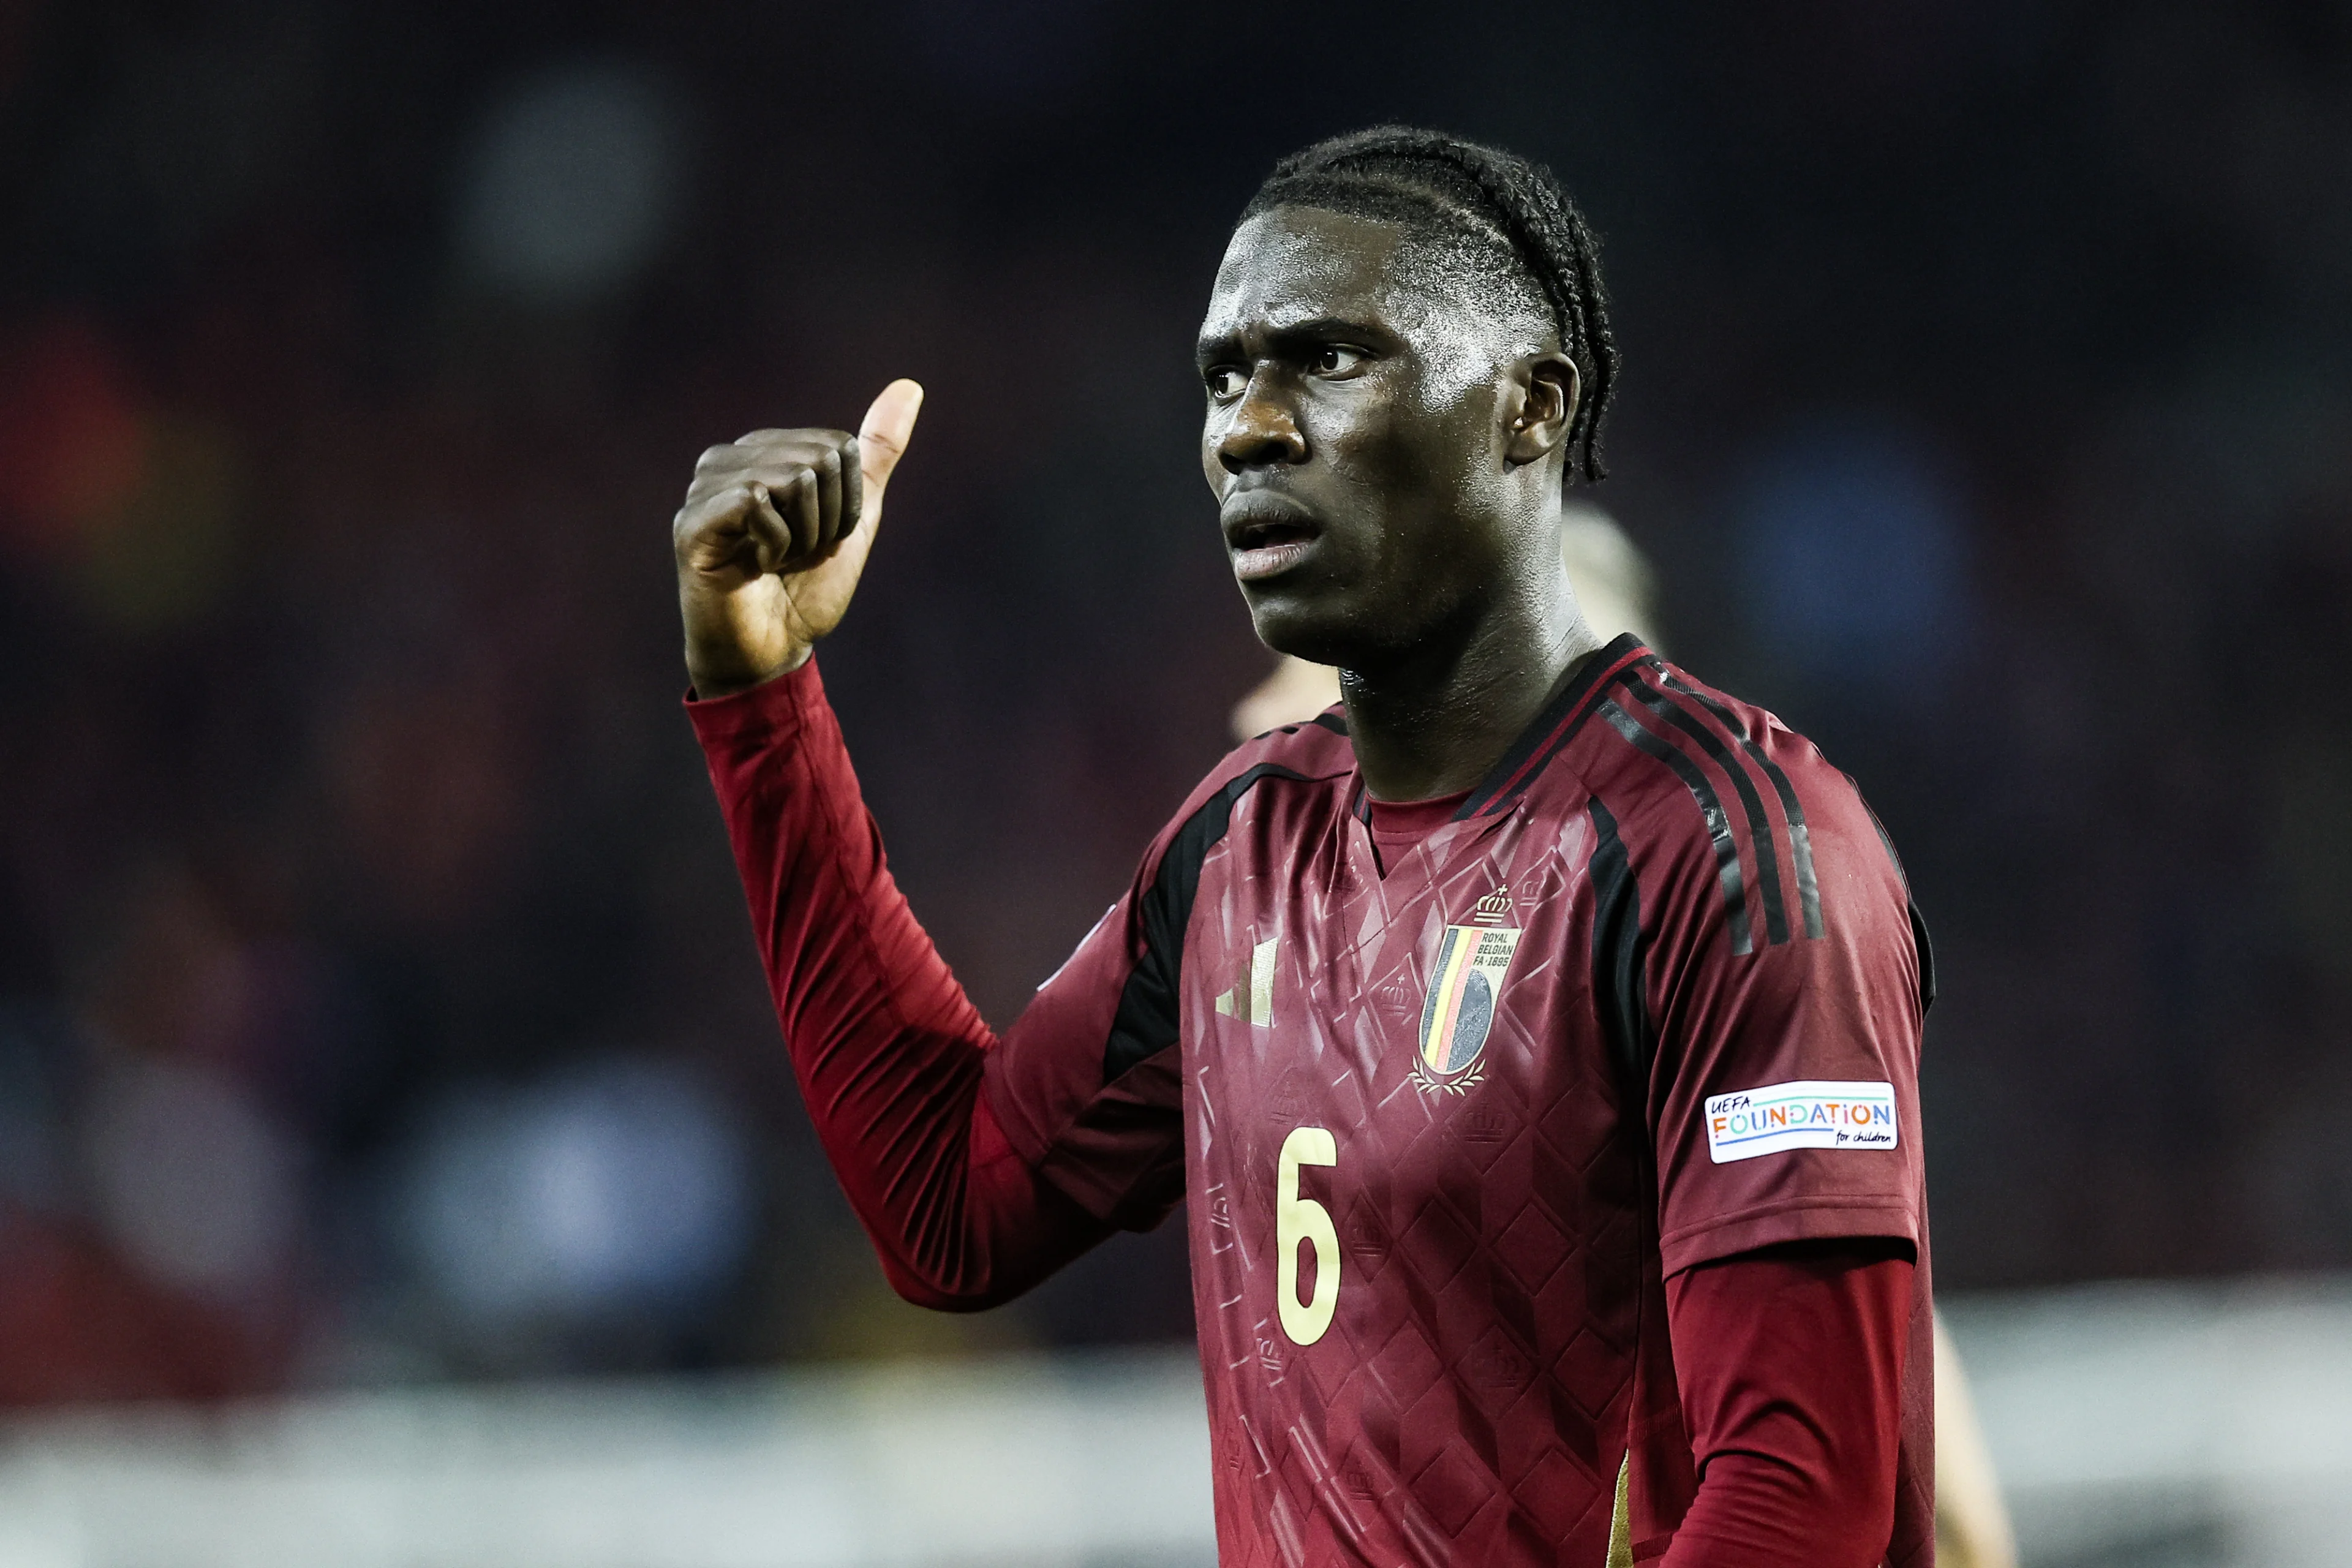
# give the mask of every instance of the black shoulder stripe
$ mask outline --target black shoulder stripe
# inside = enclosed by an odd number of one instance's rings
[[[1349,730],[1343,711],[1333,710],[1318,714],[1311,721],[1317,725],[1342,737],[1349,737]]]
[[[1309,776],[1275,763],[1258,763],[1237,775],[1202,803],[1175,833],[1140,903],[1145,951],[1123,986],[1105,1048],[1103,1081],[1108,1084],[1176,1041],[1179,1036],[1179,993],[1182,949],[1206,854],[1226,835],[1234,805],[1244,795],[1267,777],[1304,780]]]
[[[1914,936],[1919,968],[1919,988],[1923,1016],[1933,1007],[1937,996],[1938,984],[1934,952],[1929,931],[1916,902],[1906,899],[1907,914]]]
[[[1628,1114],[1638,1115],[1644,1110],[1656,1042],[1646,1003],[1647,938],[1642,929],[1639,888],[1613,816],[1596,796],[1588,807],[1597,835],[1589,874],[1597,899],[1591,959],[1596,1011],[1626,1087]]]
[[[1717,795],[1700,770],[1677,749],[1643,727],[1612,699],[1601,702],[1598,711],[1622,738],[1653,757],[1668,764],[1685,784],[1698,805],[1713,845],[1725,910],[1735,955],[1748,955],[1753,948],[1745,903],[1744,884],[1737,845]]]
[[[1907,915],[1914,937],[1919,969],[1919,987],[1923,1015],[1931,1008],[1937,996],[1937,979],[1931,937],[1919,907],[1910,892],[1906,870],[1888,830],[1856,786],[1856,793],[1906,891]]]
[[[1700,703],[1751,756],[1775,788],[1790,828],[1791,854],[1800,896],[1806,937],[1818,940],[1823,934],[1819,889],[1807,823],[1801,805],[1788,776],[1747,733],[1738,716],[1718,701],[1669,673],[1664,678],[1668,688]]]
[[[1759,894],[1763,902],[1768,943],[1778,944],[1790,940],[1780,873],[1778,843],[1769,819],[1748,772],[1723,741],[1696,715],[1641,681],[1635,669],[1628,669],[1619,679],[1623,688],[1654,714],[1695,740],[1731,781],[1742,805],[1755,851]]]

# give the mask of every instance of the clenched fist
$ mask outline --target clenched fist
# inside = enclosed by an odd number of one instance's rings
[[[688,669],[698,695],[709,699],[740,691],[802,665],[814,644],[839,623],[854,594],[880,519],[886,486],[908,440],[924,394],[918,384],[902,378],[887,385],[870,406],[856,436],[824,429],[760,430],[704,452],[673,527]]]

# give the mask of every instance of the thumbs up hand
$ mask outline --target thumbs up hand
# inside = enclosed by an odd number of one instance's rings
[[[878,525],[887,483],[909,439],[924,394],[919,384],[901,378],[887,386],[869,407],[857,435],[825,429],[762,429],[704,452],[672,527],[688,668],[698,695],[708,700],[747,689],[802,665],[816,642],[838,626],[854,595]]]

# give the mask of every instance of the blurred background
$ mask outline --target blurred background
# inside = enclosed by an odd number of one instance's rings
[[[1279,153],[1389,117],[1458,128],[1549,160],[1601,231],[1626,364],[1601,501],[1655,563],[1667,643],[1702,677],[1776,709],[1858,778],[1902,847],[1941,960],[1926,1083],[1937,1266],[2036,1563],[2352,1563],[2334,1532],[2299,1557],[2211,1458],[2067,1471],[2053,1388],[2094,1449],[2147,1425],[2052,1376],[2099,1344],[2126,1382],[2162,1363],[2302,1402],[2312,1462],[2352,1489],[2347,1364],[2240,1384],[2220,1345],[2352,1343],[2352,41],[2343,5],[1873,0],[1458,10],[921,0],[854,5],[10,2],[0,21],[0,1399],[18,1409],[0,1468],[0,1546],[39,1563],[206,1562],[190,1521],[126,1545],[93,1524],[180,1497],[131,1455],[268,1457],[343,1433],[335,1464],[494,1427],[512,1453],[606,1425],[719,1446],[897,1386],[872,1358],[958,1356],[972,1400],[1100,1385],[1181,1430],[1190,1322],[1181,1223],[1112,1245],[1025,1301],[975,1320],[926,1316],[890,1299],[796,1103],[681,696],[666,528],[699,448],[760,425],[852,425],[884,381],[914,374],[930,394],[866,587],[824,666],[904,888],[984,1012],[1005,1023],[1120,888],[1144,842],[1223,747],[1226,709],[1268,668],[1225,572],[1197,463],[1190,338],[1231,218]],[[740,1556],[386,1546],[385,1562],[927,1561],[928,1546],[751,1526]],[[1006,1561],[1206,1561],[1195,1524],[1159,1536],[1016,1540]],[[251,1529],[255,1510],[210,1495],[188,1518]]]

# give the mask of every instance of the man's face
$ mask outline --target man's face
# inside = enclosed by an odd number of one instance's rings
[[[1514,376],[1541,331],[1517,311],[1484,310],[1423,268],[1399,267],[1408,237],[1397,224],[1284,206],[1254,217],[1235,232],[1219,269],[1196,354],[1208,395],[1201,451],[1234,569],[1261,639],[1277,650],[1351,668],[1370,668],[1432,635],[1502,587],[1530,542],[1542,484],[1559,484],[1551,463],[1513,463],[1507,454]]]

